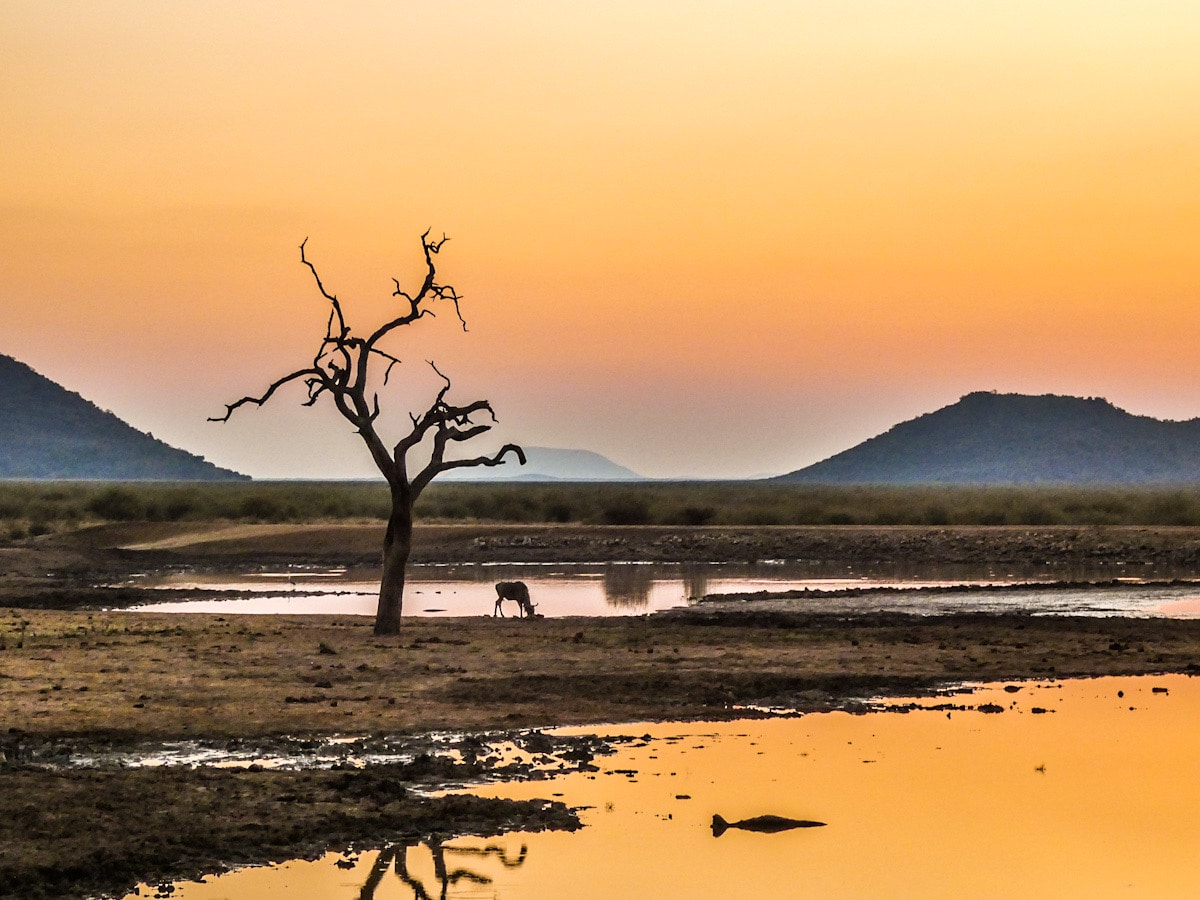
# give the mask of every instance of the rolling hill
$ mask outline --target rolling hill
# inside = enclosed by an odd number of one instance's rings
[[[935,483],[952,484],[1154,484],[1200,482],[1200,420],[1168,421],[1133,415],[1100,398],[972,392],[956,403],[895,426],[885,433],[813,465],[773,479],[778,482],[843,484],[850,483],[897,484]]]
[[[0,479],[135,480],[248,480],[247,476],[216,466],[195,455],[173,447],[130,426],[111,413],[102,410],[89,401],[42,376],[28,366],[8,356],[0,355]]]
[[[505,465],[493,468],[481,468],[454,470],[440,477],[438,481],[503,481],[507,482],[528,481],[634,481],[645,480],[643,476],[593,451],[530,446],[524,448],[528,464],[520,467],[511,456]]]

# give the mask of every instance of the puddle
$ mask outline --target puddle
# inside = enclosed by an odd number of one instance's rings
[[[716,594],[703,599],[704,608],[715,610],[798,611],[844,614],[872,612],[891,612],[920,615],[943,615],[961,612],[994,613],[1025,613],[1037,615],[1104,616],[1185,618],[1200,617],[1200,584],[1194,581],[1158,583],[1130,581],[1080,585],[1071,583],[994,585],[970,584],[943,586],[865,588],[861,590],[817,590],[800,597],[724,598]]]
[[[104,751],[74,749],[69,739],[18,744],[24,763],[62,768],[192,766],[297,770],[360,768],[375,765],[415,765],[431,790],[470,781],[540,779],[590,766],[595,757],[612,753],[614,739],[602,739],[590,734],[547,733],[536,730],[468,734],[456,733],[434,733],[415,736],[345,736],[319,739],[280,737],[251,740],[158,742],[139,748]]]
[[[1189,596],[1164,602],[1157,606],[1154,611],[1163,616],[1171,618],[1195,618],[1200,617],[1200,597],[1189,592]]]
[[[753,564],[586,564],[410,566],[405,599],[406,616],[475,616],[492,614],[496,598],[493,585],[499,581],[525,580],[540,614],[552,617],[638,615],[687,606],[707,595],[808,589],[813,594],[788,606],[824,611],[855,612],[883,609],[930,614],[967,609],[985,611],[1024,611],[1049,614],[1175,615],[1167,604],[1190,598],[1196,607],[1179,608],[1178,616],[1198,615],[1200,584],[1149,585],[1133,577],[1114,587],[1043,590],[1036,583],[1064,577],[1064,573],[1028,572],[956,572],[916,575],[905,573],[830,573],[822,567],[799,562],[770,561]],[[139,611],[219,613],[375,615],[378,590],[377,570],[301,569],[232,573],[185,573],[135,579],[128,583],[163,591],[164,602],[134,607]],[[1035,583],[1029,591],[1017,591],[1014,582]],[[971,588],[969,593],[947,593],[946,588]],[[221,596],[194,596],[199,592],[221,592]],[[885,588],[881,594],[862,593]],[[991,593],[980,589],[1002,588]]]
[[[890,703],[893,713],[823,713],[794,718],[560,730],[562,734],[635,735],[614,755],[595,759],[599,770],[534,782],[485,785],[472,792],[517,799],[553,797],[579,808],[586,828],[574,833],[508,834],[497,837],[398,847],[236,872],[174,887],[179,900],[463,898],[518,900],[655,896],[705,898],[750,897],[1180,897],[1200,895],[1200,873],[1193,864],[1200,847],[1200,679],[1164,676],[994,685],[971,693]],[[828,823],[771,834],[732,829],[715,838],[710,824],[715,813],[732,822],[766,814]]]

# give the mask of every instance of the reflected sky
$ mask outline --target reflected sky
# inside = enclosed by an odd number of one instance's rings
[[[649,736],[597,761],[601,771],[544,781],[482,787],[475,793],[520,798],[555,796],[582,809],[586,828],[574,833],[516,834],[489,841],[464,839],[448,844],[477,850],[461,863],[489,880],[448,882],[445,897],[514,900],[658,896],[703,898],[774,897],[1188,897],[1200,894],[1200,874],[1193,865],[1200,848],[1200,682],[1182,675],[1016,684],[922,701],[917,711],[857,715],[834,713],[728,723],[650,724],[608,728],[609,733]],[[202,885],[182,885],[175,896],[189,900],[290,897],[305,900],[358,898],[377,857],[364,852],[353,869],[337,869],[334,854],[322,861],[231,874]],[[767,814],[827,822],[827,827],[766,834],[732,831],[714,839],[710,826],[714,813],[732,820]],[[420,897],[391,869],[374,890],[376,899]],[[408,849],[409,871],[419,867],[439,891],[432,849]],[[483,849],[500,845],[511,861],[527,846],[522,865],[508,868]]]
[[[638,615],[684,606],[705,595],[801,589],[823,592],[885,588],[926,588],[1007,586],[1081,577],[1066,573],[963,570],[876,573],[848,570],[838,573],[796,562],[763,562],[751,564],[683,564],[635,563],[516,565],[416,565],[409,568],[404,614],[429,617],[490,615],[494,609],[496,581],[526,581],[538,613],[548,617]],[[163,590],[164,602],[136,607],[142,611],[219,613],[375,615],[379,587],[377,570],[298,568],[280,571],[184,573],[133,579],[126,583]],[[791,602],[788,608],[840,613],[882,610],[927,614],[961,611],[1192,616],[1200,615],[1200,583],[1178,585],[1142,584],[1143,577],[1129,577],[1116,587],[944,594],[937,591],[871,595],[818,595]],[[229,591],[229,597],[185,600],[165,598],[198,589]],[[1099,577],[1110,582],[1111,572]]]

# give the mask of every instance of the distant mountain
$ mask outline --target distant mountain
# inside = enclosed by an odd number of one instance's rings
[[[1080,398],[1052,395],[1035,396],[978,392],[966,395],[957,403],[894,426],[887,432],[812,466],[778,477],[775,481],[798,483],[911,483],[1018,484],[1054,483],[1135,484],[1200,482],[1200,419],[1178,422],[1133,415],[1100,398]]]
[[[56,384],[15,359],[0,354],[0,479],[170,480],[248,480],[246,476],[216,466],[195,455],[170,446],[152,436],[139,431],[78,395]]]
[[[528,463],[521,467],[510,454],[503,466],[488,468],[484,467],[451,471],[439,477],[439,481],[630,481],[643,480],[643,476],[613,462],[600,454],[585,450],[536,447],[523,447]]]

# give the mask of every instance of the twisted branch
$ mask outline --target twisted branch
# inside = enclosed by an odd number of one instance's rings
[[[235,410],[247,404],[262,407],[278,389],[288,383],[307,375],[312,375],[319,381],[325,374],[318,369],[303,369],[289,374],[273,382],[263,394],[255,396],[245,396],[231,404],[226,404],[226,411],[224,415],[216,417],[208,417],[206,421],[215,422],[227,422]],[[313,401],[313,395],[310,388],[310,400],[303,405],[310,405]]]
[[[393,330],[435,314],[428,306],[441,299],[451,302],[464,332],[468,329],[460,307],[461,298],[454,287],[437,283],[435,258],[449,238],[430,239],[428,230],[420,236],[426,268],[419,291],[414,294],[403,291],[397,278],[392,296],[404,300],[404,312],[379,326],[366,338],[355,336],[348,323],[339,298],[325,287],[317,269],[306,255],[307,237],[300,245],[301,263],[309,269],[320,294],[330,305],[325,333],[309,367],[296,370],[271,383],[262,394],[246,396],[225,407],[225,413],[208,421],[227,422],[235,411],[245,405],[263,406],[279,389],[293,381],[303,381],[307,394],[302,406],[314,406],[324,394],[329,394],[340,414],[355,427],[369,449],[376,464],[389,483],[412,502],[437,474],[451,469],[501,465],[508,454],[515,454],[522,465],[526,461],[522,448],[510,443],[494,455],[447,461],[444,454],[451,444],[466,442],[489,431],[497,419],[488,400],[481,400],[459,407],[446,401],[452,382],[431,360],[428,364],[444,383],[427,409],[419,415],[410,412],[411,429],[389,451],[374,427],[381,411],[378,393],[369,392],[370,361],[375,357],[387,362],[382,381],[387,386],[393,368],[403,361],[377,346]],[[408,482],[407,455],[431,435],[433,439],[429,457],[417,476]],[[485,412],[492,423],[477,423],[471,418]]]

